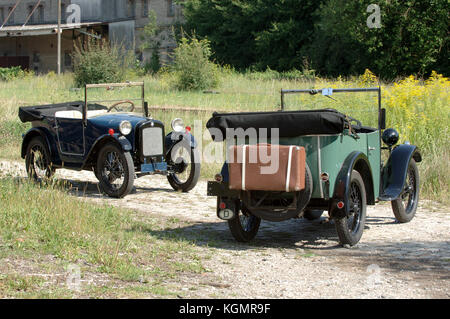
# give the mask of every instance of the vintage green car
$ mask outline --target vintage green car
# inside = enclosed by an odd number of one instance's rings
[[[295,218],[319,219],[324,211],[328,211],[329,217],[334,222],[341,245],[356,245],[361,238],[366,220],[366,207],[381,201],[390,201],[397,221],[402,223],[409,222],[415,215],[419,198],[419,175],[416,163],[421,161],[421,155],[417,147],[408,143],[397,145],[400,135],[393,129],[385,129],[386,110],[381,107],[381,88],[345,88],[339,89],[305,90],[282,90],[281,110],[277,112],[261,112],[213,114],[207,125],[213,139],[218,142],[227,140],[228,144],[239,144],[239,139],[227,137],[227,131],[239,129],[245,132],[252,128],[259,130],[263,127],[266,131],[278,129],[278,145],[299,146],[304,148],[306,157],[304,190],[296,191],[272,191],[261,189],[254,190],[229,188],[230,163],[225,162],[221,172],[215,176],[215,180],[208,182],[208,196],[217,196],[217,214],[220,219],[227,221],[232,235],[237,241],[244,242],[252,240],[257,234],[262,219],[277,222]],[[284,98],[286,94],[302,93],[332,98],[339,93],[355,93],[357,92],[372,92],[378,94],[378,108],[373,110],[379,127],[363,126],[361,122],[334,109],[284,111]],[[386,163],[382,163],[382,150],[389,152]],[[250,144],[249,139],[241,140],[241,145]],[[269,133],[269,145],[274,143]]]

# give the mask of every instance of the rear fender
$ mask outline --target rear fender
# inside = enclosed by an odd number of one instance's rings
[[[351,175],[353,170],[357,170],[363,179],[367,196],[367,204],[375,204],[373,180],[370,163],[366,155],[362,152],[354,151],[346,158],[336,179],[333,197],[330,203],[330,207],[329,209],[331,217],[344,217],[349,215],[350,206],[348,201],[349,195],[348,193],[350,188]],[[345,204],[341,210],[337,207],[337,203],[341,201]]]
[[[396,147],[392,152],[386,164],[383,168],[381,176],[382,176],[382,190],[379,199],[383,201],[391,201],[399,198],[403,191],[406,179],[408,167],[412,157],[417,162],[422,162],[422,157],[417,146],[407,144],[403,144]]]
[[[21,156],[23,160],[25,158],[29,142],[35,137],[38,136],[42,137],[45,141],[47,146],[47,150],[49,151],[50,157],[53,163],[56,158],[58,152],[56,148],[56,143],[54,139],[46,128],[42,128],[34,127],[36,128],[31,128],[23,137],[23,139],[21,149]]]

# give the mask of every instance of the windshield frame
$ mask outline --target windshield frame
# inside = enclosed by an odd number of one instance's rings
[[[381,105],[381,87],[372,87],[370,88],[346,88],[338,89],[340,88],[332,89],[299,89],[281,90],[281,111],[285,111],[285,95],[290,94],[298,94],[307,93],[313,95],[321,94],[328,97],[335,93],[346,93],[369,92],[378,92],[378,130],[381,131],[385,127],[384,120],[384,116],[385,118],[384,112]]]
[[[91,84],[85,84],[85,99],[83,109],[83,122],[87,124],[87,112],[89,103],[112,102],[119,102],[124,100],[122,99],[112,100],[108,100],[88,101],[88,89],[95,88],[104,88],[108,90],[116,88],[135,87],[141,87],[141,97],[137,98],[127,98],[127,100],[132,101],[141,101],[144,114],[145,117],[148,117],[148,106],[145,100],[145,87],[144,82],[127,82],[123,83],[113,83]]]

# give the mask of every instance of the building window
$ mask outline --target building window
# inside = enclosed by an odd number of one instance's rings
[[[4,9],[2,8],[0,8],[0,26],[2,25],[5,19],[4,13]]]
[[[29,7],[28,5],[28,15],[30,15],[33,10],[34,6],[30,5]],[[34,14],[32,15],[31,16],[28,21],[29,24],[33,24],[34,22]]]
[[[62,3],[61,6],[61,22],[63,23],[67,23],[66,18],[66,7],[64,3]]]
[[[175,15],[175,1],[173,0],[167,0],[168,7],[167,16],[170,17],[174,17]]]
[[[149,9],[148,4],[148,0],[142,0],[142,16],[144,17],[148,17]]]
[[[132,19],[135,18],[135,1],[133,0],[127,0],[127,17]]]
[[[39,7],[37,9],[37,22],[39,23],[43,23],[44,21],[44,7],[43,5],[39,5]]]

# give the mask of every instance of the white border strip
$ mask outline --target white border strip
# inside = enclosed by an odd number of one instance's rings
[[[292,158],[292,153],[295,146],[290,146],[289,150],[288,165],[287,169],[286,184],[286,192],[289,192],[290,176],[291,172]]]

